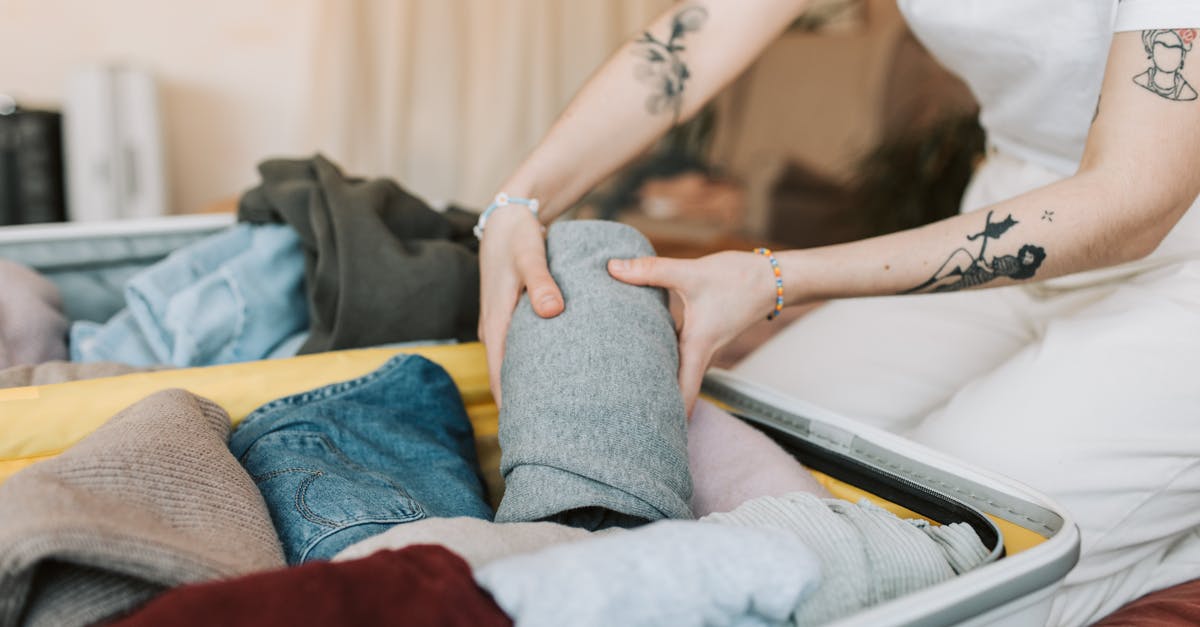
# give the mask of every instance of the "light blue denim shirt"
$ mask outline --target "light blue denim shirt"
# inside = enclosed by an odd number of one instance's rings
[[[70,333],[70,349],[72,362],[114,361],[139,366],[166,364],[182,367],[221,364],[280,356],[279,346],[298,348],[300,343],[287,341],[308,328],[308,309],[303,287],[304,259],[298,236],[289,226],[241,224],[179,250],[130,279],[125,289],[127,307],[103,325],[84,321],[73,323]]]

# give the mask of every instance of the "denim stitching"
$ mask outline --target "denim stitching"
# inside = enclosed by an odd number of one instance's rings
[[[253,475],[251,479],[257,483],[269,480],[288,473],[294,472],[317,473],[322,472],[318,470],[304,467],[290,467],[261,474]]]
[[[370,383],[384,374],[377,371],[357,379],[329,384],[316,389],[299,393],[272,401],[257,410],[247,417],[247,421],[253,418],[257,418],[257,414],[300,403],[308,403],[331,398]],[[390,369],[386,363],[382,368]]]
[[[311,474],[303,480],[296,492],[295,499],[295,506],[297,510],[305,519],[320,525],[336,528],[344,524],[328,519],[316,514],[307,503],[306,497],[308,489],[316,479],[325,475],[323,471],[319,471]]]
[[[308,489],[317,478],[328,475],[325,471],[304,467],[289,467],[251,476],[256,485],[289,473],[300,472],[310,475],[303,480],[294,497],[294,508],[303,518],[321,526],[340,528],[365,522],[357,516],[351,515],[344,521],[335,521],[319,515],[308,505],[305,497]],[[367,469],[351,460],[323,434],[302,433],[297,435],[309,438],[314,437],[322,442],[332,454],[349,467],[373,478],[383,480],[385,487],[391,487],[406,504],[401,506],[412,514],[401,514],[391,508],[382,513],[390,518],[379,522],[401,522],[417,517],[427,516],[424,509],[404,488],[385,475]],[[242,455],[242,463],[251,451],[253,446]]]
[[[252,478],[257,485],[275,478],[292,473],[302,473],[309,475],[303,479],[294,496],[294,508],[303,518],[321,526],[336,528],[341,524],[318,515],[309,508],[303,496],[307,491],[308,487],[317,478],[325,475],[323,471],[307,468],[293,467],[253,476]]]
[[[326,434],[306,432],[292,434],[307,438],[314,438],[320,441],[327,447],[327,451],[333,455],[348,468],[377,479],[381,480],[398,492],[403,499],[411,501],[414,509],[418,510],[422,509],[402,485],[395,482],[391,477],[365,467],[349,458]],[[304,470],[310,472],[324,472],[306,469],[295,468],[285,470]]]
[[[382,480],[398,492],[401,497],[412,502],[415,509],[421,509],[416,501],[410,495],[405,488],[386,475],[367,468],[357,463],[352,460],[324,434],[316,434],[329,448],[330,452],[336,456],[340,461],[348,467],[359,472]]]
[[[289,406],[300,402],[309,403],[315,400],[326,400],[371,383],[388,374],[406,360],[420,356],[405,353],[401,353],[392,357],[383,365],[374,371],[356,379],[334,383],[315,389],[295,394],[268,402],[252,412],[243,420],[239,428],[244,428],[262,416],[284,406]]]
[[[328,538],[347,529],[358,526],[369,524],[390,524],[394,526],[427,518],[427,515],[423,511],[406,517],[400,518],[368,520],[357,521],[338,528],[329,530],[321,534],[305,545],[299,556],[299,562],[302,563],[306,561],[313,548]]]

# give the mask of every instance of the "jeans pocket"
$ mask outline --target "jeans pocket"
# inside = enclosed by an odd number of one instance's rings
[[[401,485],[383,474],[366,468],[348,458],[326,434],[308,431],[276,431],[258,438],[242,456],[241,461],[264,496],[289,564],[296,564],[315,559],[328,559],[341,549],[368,534],[378,533],[393,525],[425,518],[425,511]]]

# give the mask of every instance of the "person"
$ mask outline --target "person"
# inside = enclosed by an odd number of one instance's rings
[[[1200,23],[1200,3],[1159,0],[1059,0],[1050,11],[1042,0],[898,0],[902,14],[930,52],[967,82],[979,101],[989,148],[962,201],[961,214],[922,227],[840,245],[767,254],[728,251],[693,260],[648,257],[610,260],[609,272],[620,281],[673,289],[683,302],[679,381],[690,409],[713,351],[780,306],[830,301],[787,328],[737,366],[743,376],[1020,480],[1050,495],[1070,512],[1081,529],[1082,557],[1054,598],[1050,624],[1077,625],[1090,622],[1143,594],[1200,576],[1200,210],[1193,209],[1200,191],[1200,103],[1185,97],[1199,75],[1182,61]],[[493,393],[503,403],[498,377],[507,329],[517,300],[526,291],[538,316],[553,317],[568,307],[547,268],[541,228],[675,123],[690,118],[806,9],[806,0],[696,0],[673,6],[615,54],[589,81],[501,189],[514,197],[538,200],[535,211],[515,203],[494,203],[482,229],[480,335],[486,346]]]

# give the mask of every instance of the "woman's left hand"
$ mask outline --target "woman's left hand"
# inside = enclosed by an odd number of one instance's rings
[[[647,257],[628,260],[614,259],[609,261],[608,270],[614,278],[629,284],[664,288],[676,292],[683,305],[683,320],[679,330],[679,383],[689,416],[697,397],[703,376],[715,352],[751,325],[765,318],[774,308],[776,297],[775,279],[767,259],[753,253],[728,251],[693,260]]]

